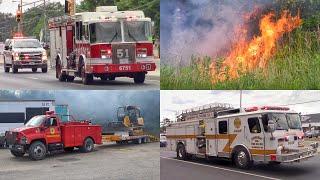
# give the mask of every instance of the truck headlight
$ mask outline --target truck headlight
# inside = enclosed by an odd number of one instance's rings
[[[21,60],[20,59],[19,53],[15,52],[12,53],[13,59],[15,61]]]
[[[23,144],[27,144],[28,142],[27,138],[24,136],[20,139],[20,143]]]
[[[47,55],[46,51],[43,51],[42,54],[42,61],[46,61],[47,59]]]

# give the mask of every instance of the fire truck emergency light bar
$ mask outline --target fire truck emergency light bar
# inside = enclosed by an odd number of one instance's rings
[[[260,107],[252,107],[243,109],[246,111],[244,112],[249,112],[258,111],[259,109],[262,110],[275,110],[288,111],[291,109],[287,107],[270,106],[269,106],[261,106],[263,107],[258,108]]]

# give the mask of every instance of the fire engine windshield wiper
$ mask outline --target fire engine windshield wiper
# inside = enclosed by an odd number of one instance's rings
[[[109,43],[112,43],[117,36],[118,36],[118,32],[116,32],[113,37],[110,41]]]
[[[129,37],[131,37],[136,43],[137,41],[137,39],[131,34],[129,30],[128,29],[128,33]]]

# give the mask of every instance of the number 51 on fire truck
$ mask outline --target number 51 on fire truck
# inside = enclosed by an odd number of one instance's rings
[[[157,68],[154,62],[152,35],[152,22],[150,18],[146,18],[143,11],[118,11],[116,6],[104,6],[102,7],[97,7],[96,12],[84,12],[69,16],[63,16],[50,19],[49,22],[51,50],[51,62],[55,62],[56,68],[56,77],[61,81],[65,81],[72,82],[76,76],[82,78],[83,84],[90,84],[94,77],[98,77],[102,80],[115,80],[116,77],[126,77],[133,78],[136,84],[144,83],[145,75],[149,71],[153,71]]]

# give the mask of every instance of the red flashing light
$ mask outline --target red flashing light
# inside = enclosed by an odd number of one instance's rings
[[[54,113],[54,111],[48,111],[47,110],[46,115],[53,115]]]
[[[262,109],[260,110],[279,110],[286,111],[290,110],[290,108],[284,107],[270,106],[264,106],[260,108]]]
[[[257,110],[260,108],[256,107],[252,107],[248,108],[243,109],[247,112],[259,111]]]
[[[271,162],[272,161],[276,161],[277,159],[275,154],[271,154],[270,157]]]

